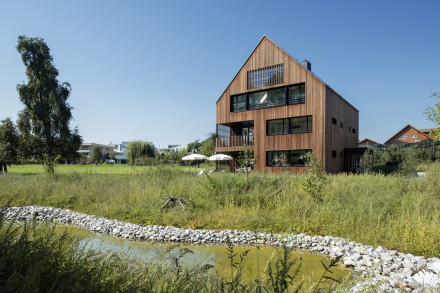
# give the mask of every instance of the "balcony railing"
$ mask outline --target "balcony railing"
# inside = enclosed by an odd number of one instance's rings
[[[216,140],[216,147],[234,147],[249,146],[253,146],[254,144],[254,137],[252,136],[237,136],[223,137],[219,136]]]

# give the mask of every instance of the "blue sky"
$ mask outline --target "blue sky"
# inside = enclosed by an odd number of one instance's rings
[[[26,80],[25,68],[16,49],[18,35],[44,38],[51,50],[55,65],[60,72],[59,81],[71,83],[72,90],[69,102],[74,108],[72,126],[77,126],[85,142],[109,143],[137,139],[152,141],[157,146],[185,143],[204,138],[215,129],[215,103],[261,38],[266,35],[300,61],[307,59],[312,63],[312,71],[345,98],[360,111],[359,137],[384,142],[407,124],[420,128],[434,127],[423,114],[426,107],[435,103],[430,97],[431,92],[440,90],[440,23],[438,19],[440,1],[178,1],[2,1],[0,5],[0,120],[10,116],[15,120],[22,107],[15,86]]]

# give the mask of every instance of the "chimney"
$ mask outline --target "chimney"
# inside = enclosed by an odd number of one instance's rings
[[[303,66],[309,71],[311,71],[311,64],[308,60],[304,60],[302,63]]]

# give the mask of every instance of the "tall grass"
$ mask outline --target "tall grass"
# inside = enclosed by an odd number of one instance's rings
[[[283,232],[334,235],[371,245],[379,245],[418,255],[440,256],[440,218],[440,163],[429,165],[427,178],[416,178],[399,175],[386,176],[378,174],[354,175],[326,175],[319,200],[302,188],[304,177],[291,174],[268,175],[256,173],[249,175],[249,188],[246,188],[246,177],[238,174],[217,174],[210,176],[197,176],[180,169],[164,167],[147,167],[134,174],[109,175],[72,173],[68,174],[59,174],[54,178],[48,178],[42,174],[29,175],[9,174],[0,177],[0,205],[12,200],[12,206],[37,205],[59,207],[101,216],[144,224],[171,225],[179,227],[256,230],[272,232]],[[163,202],[161,198],[170,196],[193,199],[185,209],[160,209]]]
[[[294,292],[300,292],[303,283],[297,285],[292,281],[298,276],[299,268],[289,274],[290,267],[298,260],[291,260],[290,250],[285,247],[282,259],[276,259],[275,271],[269,270],[268,277],[255,279],[252,283],[244,283],[242,279],[243,265],[247,252],[240,255],[239,261],[235,259],[236,253],[231,243],[227,253],[231,261],[231,275],[229,279],[220,278],[216,279],[214,266],[209,264],[199,265],[184,265],[182,260],[185,255],[193,252],[187,249],[180,249],[177,253],[160,255],[155,260],[147,260],[130,258],[123,254],[106,252],[91,249],[79,241],[78,237],[67,233],[67,229],[63,234],[56,233],[54,225],[36,225],[32,222],[23,226],[16,226],[12,223],[5,224],[0,215],[0,292],[7,292],[192,292],[217,292],[221,293],[230,292],[265,292],[269,293]],[[303,292],[310,292],[311,288],[319,288],[319,292],[330,291],[334,286],[321,280]]]

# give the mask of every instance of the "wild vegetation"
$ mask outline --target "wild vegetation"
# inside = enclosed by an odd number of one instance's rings
[[[246,189],[246,177],[242,174],[221,173],[212,175],[196,176],[186,168],[159,167],[137,167],[136,171],[129,174],[112,175],[70,173],[60,174],[51,179],[41,174],[28,175],[11,173],[0,177],[0,205],[11,201],[12,206],[37,205],[59,207],[101,216],[144,224],[171,225],[181,227],[252,230],[329,235],[338,236],[371,245],[378,245],[418,255],[440,256],[440,184],[440,163],[426,164],[427,177],[419,178],[399,174],[385,175],[381,174],[339,175],[312,174],[308,176],[299,176],[292,174],[249,174],[249,187]],[[162,197],[192,198],[192,200],[184,209],[161,209]],[[322,182],[318,190],[312,188],[317,184],[310,184],[311,180]]]
[[[436,144],[434,146],[432,141],[426,141],[411,145],[403,145],[393,144],[385,146],[375,147],[370,147],[364,154],[360,162],[360,170],[364,173],[383,173],[388,174],[393,173],[397,173],[405,175],[410,174],[416,171],[423,171],[422,165],[440,159],[440,145]]]
[[[12,223],[5,223],[0,217],[0,291],[5,292],[269,292],[301,292],[325,292],[329,292],[341,281],[326,276],[327,272],[338,260],[331,260],[328,264],[322,263],[322,276],[318,283],[305,285],[298,277],[302,261],[292,257],[290,249],[284,246],[282,254],[273,258],[266,266],[266,270],[245,282],[243,278],[243,267],[248,250],[238,254],[230,242],[225,251],[229,264],[229,277],[216,277],[214,264],[206,263],[187,265],[182,260],[185,255],[194,252],[184,247],[175,252],[171,250],[161,253],[153,260],[137,258],[121,253],[104,252],[92,249],[77,236],[66,231],[60,235],[52,224],[42,225],[31,222],[22,226],[17,226]],[[349,286],[348,278],[342,286]]]

